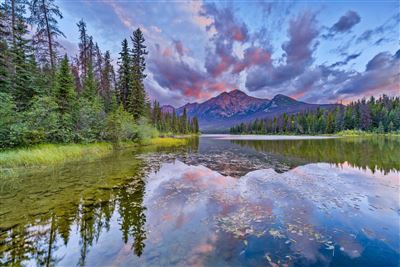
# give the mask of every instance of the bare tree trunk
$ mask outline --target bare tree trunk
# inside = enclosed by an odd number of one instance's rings
[[[12,12],[11,24],[12,30],[11,28],[12,35],[12,39],[14,46],[15,44],[15,0],[11,0],[11,14]]]

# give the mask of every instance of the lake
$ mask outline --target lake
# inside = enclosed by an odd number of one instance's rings
[[[27,169],[20,177],[0,180],[0,265],[119,266],[398,266],[400,262],[400,139],[395,137],[339,138],[206,135],[191,140],[187,146],[178,148],[130,149],[119,151],[96,161],[84,161],[51,168]]]

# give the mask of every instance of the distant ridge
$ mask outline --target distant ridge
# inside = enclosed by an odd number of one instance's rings
[[[214,133],[228,132],[230,127],[242,122],[248,122],[258,118],[264,118],[273,117],[284,113],[291,114],[308,110],[315,110],[320,107],[326,109],[334,109],[341,104],[311,104],[299,101],[284,95],[279,94],[271,99],[265,99],[249,96],[241,90],[234,90],[229,92],[224,92],[215,97],[209,99],[201,103],[188,103],[176,109],[175,110],[176,114],[180,116],[185,108],[189,117],[196,116],[199,120],[201,132]],[[166,105],[161,107],[162,112],[171,113],[174,111],[174,107]]]

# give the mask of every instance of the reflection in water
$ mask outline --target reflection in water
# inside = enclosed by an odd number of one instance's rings
[[[400,171],[400,138],[396,137],[391,138],[372,137],[368,138],[340,138],[313,140],[291,140],[269,141],[245,140],[232,140],[231,142],[239,145],[243,147],[250,147],[256,149],[257,151],[264,152],[296,159],[310,163],[315,162],[342,163],[346,162],[353,166],[365,169],[384,171],[386,173],[392,171]]]
[[[194,265],[217,266],[257,266],[261,265],[298,266],[320,265],[353,266],[374,265],[397,266],[399,257],[399,190],[398,141],[328,140],[304,140],[271,142],[214,140],[192,139],[188,148],[155,149],[147,147],[140,151],[124,151],[98,161],[72,164],[50,170],[32,171],[26,174],[21,182],[3,187],[0,196],[0,265],[121,266],[183,266]],[[313,162],[342,163],[340,166]],[[352,166],[374,170],[357,169]]]
[[[143,227],[146,220],[144,214],[145,208],[142,203],[144,192],[144,172],[143,163],[132,157],[132,152],[125,152],[116,154],[102,161],[84,163],[73,166],[68,165],[56,171],[52,170],[41,174],[34,173],[30,176],[23,177],[25,181],[12,188],[7,187],[2,190],[0,201],[1,206],[0,219],[0,263],[7,265],[18,265],[29,262],[47,266],[61,264],[64,257],[55,252],[69,243],[72,234],[75,238],[79,237],[79,258],[74,264],[85,265],[90,248],[97,243],[103,231],[110,229],[112,215],[118,210],[121,222],[121,230],[125,244],[130,237],[134,239],[134,254],[141,255],[144,246],[145,234]],[[77,228],[79,232],[73,233],[72,228]]]

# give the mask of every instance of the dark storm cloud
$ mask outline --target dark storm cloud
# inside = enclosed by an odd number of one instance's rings
[[[251,91],[256,91],[266,87],[276,86],[288,81],[303,73],[305,69],[311,65],[313,61],[312,55],[317,43],[315,41],[319,33],[316,24],[315,14],[310,12],[305,12],[290,20],[288,32],[289,41],[285,42],[282,46],[282,48],[285,52],[285,63],[277,66],[269,64],[250,70],[246,79],[246,87]]]

